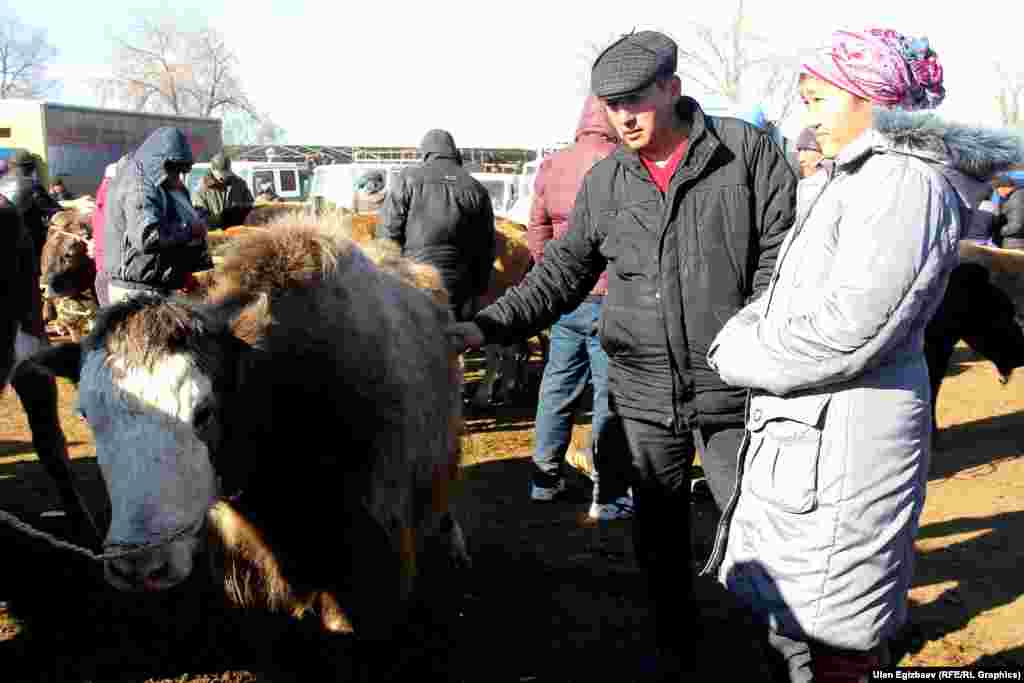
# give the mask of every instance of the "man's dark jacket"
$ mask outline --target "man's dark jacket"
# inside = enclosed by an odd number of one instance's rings
[[[205,211],[208,216],[207,222],[210,228],[226,228],[243,224],[254,203],[254,198],[246,182],[241,178],[233,174],[220,181],[209,171],[202,179],[200,187],[193,199],[194,206]]]
[[[176,210],[170,193],[161,186],[167,177],[164,162],[193,163],[193,156],[185,135],[177,128],[165,127],[154,131],[123,166],[119,162],[117,175],[110,184],[104,227],[104,264],[113,284],[129,288],[149,288],[166,291],[183,288],[190,273],[212,267],[205,240],[193,240],[190,224]]]
[[[600,323],[601,344],[610,357],[609,384],[616,411],[625,416],[683,428],[701,425],[734,425],[742,422],[746,390],[726,386],[707,364],[706,355],[712,340],[732,315],[767,288],[783,238],[794,221],[796,177],[781,151],[763,131],[736,119],[705,116],[693,99],[683,97],[677,111],[690,125],[689,147],[663,196],[636,153],[622,146],[591,169],[577,197],[568,234],[547,244],[544,259],[520,285],[474,317],[489,343],[510,341],[543,328],[583,301],[603,270],[608,269],[608,291]],[[670,405],[665,405],[661,389],[636,378],[635,369],[667,354],[672,370]]]
[[[420,146],[423,163],[403,170],[388,193],[381,211],[381,221],[377,231],[377,237],[394,240],[401,245],[403,256],[437,267],[457,312],[470,297],[482,295],[488,288],[495,256],[495,224],[492,204],[487,189],[462,168],[460,155],[450,134],[437,130],[428,132]]]

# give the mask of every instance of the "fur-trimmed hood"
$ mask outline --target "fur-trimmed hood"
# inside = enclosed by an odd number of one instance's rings
[[[875,109],[874,127],[889,143],[891,150],[911,154],[948,165],[974,179],[988,181],[991,176],[1016,164],[1024,163],[1024,140],[1020,135],[1006,129],[988,128],[944,121],[934,113],[928,112],[911,113],[897,110]]]
[[[985,240],[990,237],[995,226],[991,204],[986,202],[992,191],[991,179],[994,175],[1024,162],[1024,138],[1006,129],[988,128],[945,121],[932,112],[908,112],[875,108],[873,127],[841,151],[835,161],[838,167],[855,167],[873,154],[901,154],[916,157],[932,165],[955,189],[962,202],[962,237]]]

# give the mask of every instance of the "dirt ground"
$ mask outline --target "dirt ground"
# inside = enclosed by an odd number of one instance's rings
[[[651,643],[642,577],[632,560],[628,522],[598,527],[585,522],[586,502],[531,504],[526,497],[534,402],[528,396],[468,420],[461,511],[475,563],[452,604],[416,609],[407,630],[379,657],[405,673],[403,680],[574,682],[629,681],[644,667]],[[0,523],[0,681],[235,683],[344,680],[350,643],[321,636],[310,623],[261,618],[224,608],[200,572],[181,587],[162,595],[124,595],[104,586],[99,567],[84,558],[27,537]],[[1024,667],[1024,543],[1024,370],[1006,386],[997,384],[995,370],[960,347],[939,400],[941,437],[933,458],[928,500],[923,516],[909,627],[894,647],[903,666],[974,665]],[[752,619],[713,581],[697,579],[700,633],[679,635],[695,638],[703,680],[764,680],[759,641]],[[54,489],[35,459],[24,413],[10,390],[0,400],[0,508],[57,535],[68,533],[63,517],[43,514],[60,508]],[[94,511],[107,504],[87,428],[74,415],[74,386],[60,384],[63,420],[77,476]],[[706,549],[714,523],[713,504],[703,499],[694,503],[694,542],[698,551]],[[470,385],[479,375],[479,357],[468,358]],[[576,442],[582,442],[587,426],[577,427]]]

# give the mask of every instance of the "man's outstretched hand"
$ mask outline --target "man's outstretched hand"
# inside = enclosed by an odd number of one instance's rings
[[[469,322],[451,324],[446,330],[446,334],[450,344],[457,353],[463,353],[469,349],[477,349],[483,346],[485,341],[483,333],[475,323]]]

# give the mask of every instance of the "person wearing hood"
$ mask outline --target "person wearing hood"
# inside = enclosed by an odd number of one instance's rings
[[[490,282],[496,248],[495,221],[491,199],[486,189],[462,167],[462,159],[450,132],[435,129],[426,133],[419,147],[422,163],[403,170],[395,180],[381,208],[377,237],[392,240],[399,244],[404,256],[435,267],[439,271],[450,298],[450,305],[457,320],[465,320],[476,311],[478,298],[486,292]]]
[[[829,168],[799,183],[797,215],[801,217],[785,241],[768,291],[729,320],[708,351],[708,361],[729,386],[750,388],[747,428],[740,454],[741,479],[720,525],[715,550],[703,573],[713,573],[764,621],[783,681],[859,681],[888,662],[887,640],[906,622],[916,534],[927,487],[932,432],[928,369],[923,352],[926,325],[936,311],[958,257],[958,241],[978,191],[972,188],[993,166],[958,148],[966,136],[962,129],[946,128],[933,116],[906,113],[936,107],[945,96],[941,64],[926,39],[912,39],[891,30],[873,29],[861,32],[836,31],[828,46],[802,65],[799,90]]]
[[[193,164],[193,155],[185,134],[179,128],[163,127],[153,132],[131,156],[110,186],[104,225],[104,266],[110,279],[109,302],[114,303],[142,292],[151,292],[163,295],[188,287],[193,280],[192,272],[212,268],[212,262],[206,241],[207,225],[193,207],[183,180]]]
[[[205,214],[209,227],[221,229],[243,224],[254,204],[254,198],[247,184],[232,171],[230,158],[222,152],[215,155],[210,162],[209,172],[202,179],[200,188],[193,199],[194,206],[200,211],[201,215]]]
[[[628,484],[622,474],[628,468],[621,465],[605,467],[601,463],[617,456],[628,458],[623,451],[601,453],[602,436],[608,417],[608,357],[600,345],[597,328],[607,289],[607,273],[603,273],[587,297],[576,309],[560,317],[551,328],[550,348],[539,391],[535,425],[534,469],[530,486],[532,500],[552,500],[567,491],[564,473],[566,453],[571,441],[574,413],[588,383],[592,385],[593,401],[590,458],[593,465],[593,502],[588,513],[592,519],[609,520],[632,518],[632,499],[627,494]],[[603,105],[596,97],[588,96],[585,101],[573,144],[543,161],[536,176],[527,232],[528,246],[535,264],[543,262],[545,245],[564,236],[568,231],[573,205],[584,177],[593,165],[611,153],[617,146],[616,134],[608,121]]]

